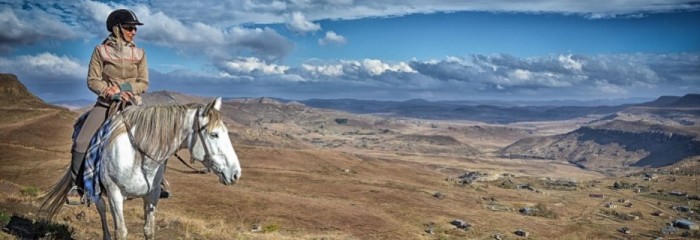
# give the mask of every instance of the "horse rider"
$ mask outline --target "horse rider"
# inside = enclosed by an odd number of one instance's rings
[[[137,31],[137,26],[143,25],[132,10],[119,9],[110,13],[106,21],[106,27],[110,34],[101,44],[95,47],[89,65],[87,80],[88,88],[97,95],[96,103],[89,112],[87,117],[74,140],[71,151],[71,171],[74,185],[68,194],[68,202],[74,205],[73,199],[82,197],[82,165],[92,137],[110,115],[126,107],[142,104],[140,95],[148,90],[149,85],[147,60],[144,49],[136,47],[134,41]],[[161,197],[170,197],[169,187],[161,193]]]

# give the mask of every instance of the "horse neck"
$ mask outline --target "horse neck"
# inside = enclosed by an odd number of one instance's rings
[[[138,151],[142,153],[146,152],[147,156],[152,159],[158,164],[160,163],[174,154],[182,147],[182,143],[190,139],[193,131],[192,127],[197,116],[196,115],[197,109],[187,109],[183,121],[179,134],[174,134],[175,139],[170,139],[165,142],[162,142],[164,148],[165,152],[159,152],[154,154],[154,152],[144,149],[143,146],[137,146],[139,147]],[[134,131],[133,126],[132,126],[126,131]],[[129,139],[134,143],[134,139]],[[123,121],[125,119],[118,119]],[[129,137],[132,138],[133,134]]]
[[[185,149],[191,149],[193,146],[195,142],[197,135],[197,129],[195,129],[195,121],[197,121],[197,109],[188,109],[187,114],[187,118],[186,126],[191,126],[191,128],[187,128],[188,133],[184,134],[182,134],[182,136],[186,136],[181,141],[181,142],[180,146],[178,150]]]

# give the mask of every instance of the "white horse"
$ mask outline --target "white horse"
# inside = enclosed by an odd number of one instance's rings
[[[164,162],[180,149],[188,148],[194,160],[201,161],[209,171],[217,174],[221,183],[225,185],[234,185],[242,173],[239,162],[228,135],[228,131],[221,118],[221,98],[217,98],[206,106],[192,105],[142,106],[129,108],[111,117],[94,137],[86,161],[86,186],[93,185],[92,189],[86,189],[86,195],[95,203],[101,219],[104,239],[111,239],[106,218],[105,205],[101,193],[103,189],[109,202],[114,224],[116,239],[127,239],[127,231],[123,214],[123,201],[128,198],[141,197],[144,202],[144,213],[145,219],[144,232],[146,239],[153,239],[155,227],[155,213],[160,191],[160,184],[165,166]],[[41,207],[51,219],[59,211],[66,199],[66,195],[71,185],[69,168],[63,178],[49,190]],[[91,153],[102,157],[94,161],[95,166],[90,165]]]

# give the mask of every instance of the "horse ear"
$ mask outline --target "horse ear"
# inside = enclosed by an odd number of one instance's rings
[[[208,112],[212,110],[212,108],[218,111],[220,111],[222,103],[221,97],[217,97],[216,99],[206,105],[205,110],[204,112]]]
[[[222,103],[222,99],[221,97],[217,97],[213,102],[213,108],[217,110],[218,111],[222,110],[221,109]]]

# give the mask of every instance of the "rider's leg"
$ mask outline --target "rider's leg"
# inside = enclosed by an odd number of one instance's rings
[[[96,105],[90,112],[81,129],[76,139],[71,152],[72,155],[71,160],[71,169],[74,186],[68,193],[69,203],[75,203],[74,198],[80,199],[82,192],[82,179],[83,163],[91,138],[97,131],[105,120],[107,112],[107,108],[99,105]]]

